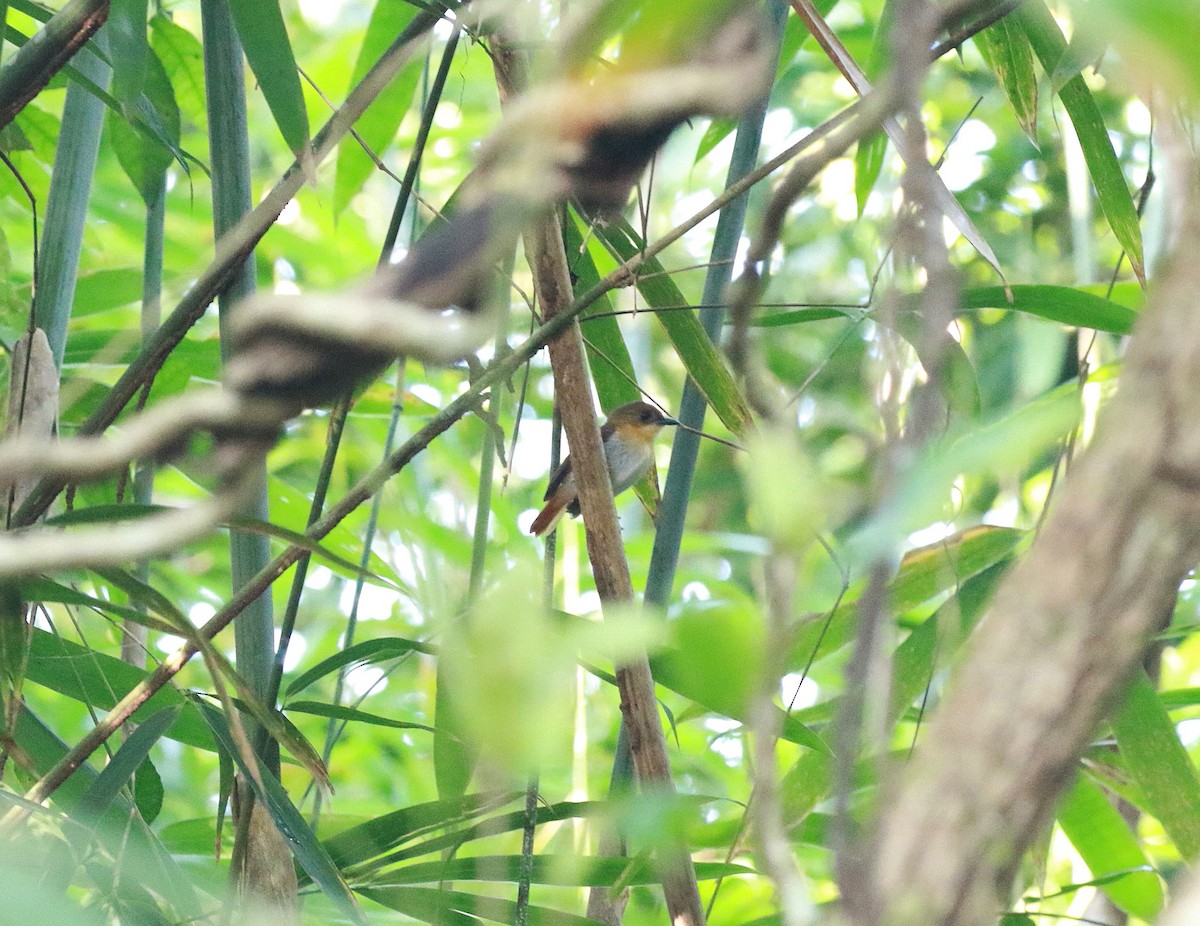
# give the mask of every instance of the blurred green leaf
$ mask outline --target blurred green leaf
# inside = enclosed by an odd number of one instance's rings
[[[552,854],[533,858],[532,883],[568,886],[610,886],[620,880],[629,885],[647,885],[660,883],[661,875],[648,860]],[[480,881],[517,882],[523,862],[521,856],[485,855],[397,867],[388,872],[387,879],[390,884],[411,884],[427,882]],[[698,880],[708,880],[753,873],[752,869],[740,865],[714,862],[700,862],[695,865]]]
[[[1171,0],[1141,0],[1136,5],[1114,0],[1101,0],[1083,5],[1073,3],[1084,50],[1072,56],[1072,60],[1092,61],[1098,57],[1098,50],[1110,42],[1119,47],[1130,60],[1131,69],[1152,68],[1161,80],[1168,80],[1174,87],[1195,97],[1200,91],[1200,71],[1194,54],[1200,37],[1196,3]],[[1072,49],[1077,42],[1073,35]]]
[[[1183,857],[1192,857],[1200,852],[1200,785],[1195,768],[1179,740],[1178,735],[1152,684],[1144,672],[1139,671],[1130,687],[1125,704],[1112,718],[1113,731],[1126,766],[1145,796],[1149,810],[1158,820]]]
[[[1117,240],[1125,251],[1137,278],[1144,283],[1145,279],[1141,230],[1136,208],[1110,139],[1107,127],[1092,94],[1081,76],[1075,76],[1062,86],[1059,96],[1074,127],[1097,194],[1099,203]],[[1053,74],[1067,46],[1061,30],[1042,0],[1030,0],[1011,14],[1020,24],[1046,72]]]
[[[1137,313],[1117,303],[1075,288],[1044,285],[1012,285],[1013,300],[1010,304],[1003,287],[977,287],[964,290],[962,296],[963,308],[974,309],[991,307],[1019,311],[1075,327],[1090,328],[1118,334],[1129,334],[1137,317]]]
[[[98,709],[107,711],[147,677],[146,672],[121,660],[35,628],[31,638],[28,680]],[[202,720],[190,706],[185,706],[165,735],[186,744],[208,750],[214,749],[214,742]],[[175,688],[167,687],[160,690],[135,712],[131,719],[135,723],[145,720],[166,708],[184,705],[183,696]]]
[[[182,705],[176,704],[157,711],[136,727],[125,740],[84,794],[77,812],[77,819],[89,824],[105,813],[120,790],[127,786],[147,758],[150,750],[177,720]]]
[[[904,555],[889,589],[889,597],[895,613],[904,613],[948,590],[954,589],[972,577],[1008,557],[1025,536],[1024,531],[981,525],[955,533],[942,541],[910,551]],[[811,615],[797,634],[791,657],[791,665],[803,666],[811,659],[819,659],[834,653],[853,639],[860,588],[855,588],[845,595],[833,612],[826,629],[826,614]]]
[[[289,697],[310,686],[321,678],[328,676],[347,666],[369,665],[377,662],[400,658],[414,653],[436,654],[436,647],[417,641],[393,637],[387,637],[361,642],[321,661],[295,678],[285,689],[285,696]]]
[[[412,729],[433,732],[435,728],[426,724],[395,720],[347,706],[302,700],[288,703],[287,711],[337,719],[346,721],[399,729]]]
[[[376,98],[356,124],[356,130],[364,145],[378,156],[383,156],[393,143],[405,114],[412,106],[414,94],[425,66],[424,56],[416,56],[405,64],[394,79]],[[350,79],[350,86],[354,87],[409,24],[418,11],[417,5],[398,0],[376,0]],[[340,213],[359,192],[370,175],[377,169],[373,161],[361,147],[354,143],[341,145],[338,152],[334,193],[334,213]]]
[[[383,815],[350,828],[324,841],[326,849],[341,869],[349,869],[389,852],[404,844],[446,827],[455,827],[513,801],[515,793],[480,793],[449,800],[440,800],[412,805]],[[566,819],[572,816],[574,805],[564,809],[564,815],[546,819]],[[524,817],[523,812],[509,817]]]
[[[1028,38],[1014,18],[1006,17],[975,35],[975,41],[986,62],[993,71],[1006,95],[1022,130],[1032,143],[1037,146],[1038,85],[1033,63],[1034,55]]]
[[[142,68],[141,93],[125,104],[125,111],[136,115],[138,124],[152,127],[153,134],[137,128],[110,111],[110,126],[117,155],[123,169],[145,202],[150,205],[158,198],[165,173],[175,159],[179,149],[181,126],[179,111],[169,77],[157,55],[149,52]],[[185,169],[188,163],[180,154],[179,160]]]
[[[295,156],[304,161],[309,141],[308,118],[297,66],[279,5],[279,0],[228,0],[229,8],[248,62],[256,78],[282,136]]]
[[[391,909],[431,924],[463,924],[467,926],[476,926],[480,918],[499,923],[512,923],[516,914],[516,904],[508,900],[440,889],[408,887],[370,887],[360,890],[363,895]],[[584,917],[537,905],[530,905],[528,909],[529,922],[547,926],[603,926]]]
[[[1126,821],[1095,784],[1081,776],[1067,794],[1057,810],[1057,820],[1095,877],[1103,877],[1112,872],[1130,872],[1104,883],[1104,891],[1117,906],[1131,915],[1152,922],[1164,904],[1164,896],[1160,879],[1150,866],[1137,838]]]
[[[588,356],[589,366],[602,409],[607,411],[642,397],[637,387],[637,379],[629,352],[616,317],[612,316],[613,306],[611,299],[606,294],[596,301],[579,319]],[[579,219],[572,213],[571,220],[564,223],[564,241],[568,263],[574,284],[574,293],[577,298],[600,282],[600,276],[590,252],[592,235],[588,235],[587,244],[579,226]]]
[[[147,31],[148,0],[111,0],[107,29],[113,69],[113,92],[117,99],[126,104],[132,104],[141,93],[145,84],[149,54]]]
[[[886,133],[879,132],[859,142],[855,158],[855,192],[860,219],[862,217],[868,198],[876,183],[884,165],[889,142]]]
[[[205,101],[202,48],[198,39],[189,31],[176,23],[168,17],[160,14],[151,18],[151,46],[168,76],[179,110],[186,115],[187,120],[196,124],[202,129],[206,126],[207,116]]]

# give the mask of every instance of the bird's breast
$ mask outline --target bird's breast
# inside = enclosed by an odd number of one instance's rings
[[[649,469],[652,461],[652,445],[639,441],[628,441],[611,438],[605,442],[605,453],[614,495],[623,492],[644,476]]]

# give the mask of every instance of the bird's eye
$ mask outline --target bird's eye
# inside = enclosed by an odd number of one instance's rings
[[[644,423],[648,423],[654,420],[655,417],[653,412],[649,410],[644,410],[641,414],[640,418]]]

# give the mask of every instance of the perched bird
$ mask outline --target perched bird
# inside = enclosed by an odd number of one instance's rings
[[[620,494],[649,472],[653,459],[653,440],[663,427],[680,424],[648,403],[637,401],[619,407],[612,411],[601,430],[602,442],[614,495]],[[577,488],[571,458],[567,457],[552,476],[545,497],[546,504],[530,527],[530,534],[541,536],[551,529],[565,510],[576,517],[580,512]]]

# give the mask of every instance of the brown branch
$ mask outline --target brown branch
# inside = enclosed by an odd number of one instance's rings
[[[0,73],[0,128],[9,125],[15,117],[49,82],[105,22],[109,13],[109,0],[74,0],[58,12],[33,36],[21,47]]]
[[[600,599],[608,605],[633,602],[633,592],[608,471],[604,459],[578,325],[574,324],[549,345],[558,406],[571,450],[590,559]],[[673,791],[669,760],[648,660],[643,655],[616,669],[623,718],[628,734],[635,771],[643,788]],[[540,222],[525,240],[540,304],[547,319],[571,305],[569,272],[558,217],[552,216]],[[661,861],[664,894],[672,923],[701,926],[705,921],[690,854],[682,848]]]
[[[884,801],[874,886],[883,914],[860,920],[893,924],[992,924],[1019,860],[1049,818],[1056,799],[1103,717],[1113,706],[1163,614],[1171,610],[1179,583],[1200,556],[1200,443],[1188,413],[1200,384],[1200,336],[1193,318],[1200,271],[1187,249],[1200,231],[1200,212],[1193,196],[1184,194],[1183,226],[1174,240],[1182,243],[1146,309],[1131,343],[1120,391],[1104,415],[1093,446],[1075,463],[1054,508],[1025,559],[1006,577],[894,798]],[[1189,187],[1196,181],[1190,164],[1178,172]],[[1167,473],[1188,473],[1187,480],[1166,478]]]
[[[571,450],[587,547],[598,593],[604,605],[633,603],[634,596],[610,479],[596,419],[580,327],[573,317],[568,326],[548,344],[555,385],[556,404]],[[644,654],[617,668],[616,675],[624,726],[629,739],[631,757],[640,785],[647,790],[673,791],[669,759],[648,659]],[[574,307],[570,273],[558,213],[551,213],[525,234],[525,249],[545,321],[570,313]],[[672,922],[681,926],[703,926],[705,919],[692,859],[683,846],[659,857],[664,896]],[[495,71],[502,99],[511,100],[521,88],[525,70],[523,60],[498,41],[494,43]]]

